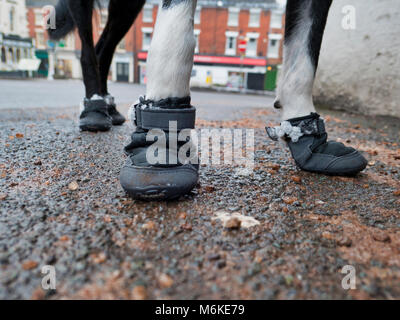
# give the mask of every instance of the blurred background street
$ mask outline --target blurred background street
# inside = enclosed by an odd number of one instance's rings
[[[52,108],[58,108],[69,107],[79,105],[84,95],[84,87],[81,80],[58,80],[53,82],[43,79],[39,79],[31,81],[17,80],[0,80],[0,87],[3,93],[0,97],[0,109],[21,109],[47,107]],[[215,111],[224,113],[225,108],[228,107],[235,109],[247,107],[263,108],[267,106],[272,107],[274,99],[274,95],[244,95],[232,93],[219,93],[211,91],[198,90],[193,92],[192,98],[195,105]],[[145,86],[132,84],[110,82],[109,89],[116,98],[116,102],[123,104],[131,104],[135,102],[139,96],[145,94]]]
[[[119,184],[119,171],[125,160],[123,150],[133,130],[128,122],[105,133],[80,132],[78,127],[79,105],[84,96],[80,65],[81,45],[76,31],[57,43],[49,41],[43,26],[43,6],[56,4],[57,0],[0,0],[0,299],[363,299],[400,299],[400,58],[400,25],[398,0],[335,0],[329,17],[315,89],[318,110],[324,117],[329,138],[359,149],[368,159],[368,168],[356,177],[334,177],[308,173],[298,170],[286,146],[272,141],[266,135],[265,126],[279,124],[281,114],[272,107],[282,61],[285,20],[285,1],[263,0],[199,0],[195,18],[196,51],[192,76],[192,103],[197,109],[196,128],[255,129],[255,167],[252,175],[238,175],[238,165],[201,166],[199,183],[192,193],[173,202],[139,202],[126,196]],[[122,113],[126,115],[130,105],[145,92],[147,55],[158,10],[158,1],[149,0],[124,40],[118,46],[109,75],[110,89]],[[46,265],[56,267],[57,290],[43,290],[41,268]],[[101,1],[104,9],[96,9],[94,16],[94,38],[98,40],[107,19],[106,1]],[[342,285],[344,266],[355,267],[356,289],[347,291]],[[343,7],[356,9],[356,29],[343,29]],[[219,217],[225,215],[239,217],[224,225]],[[253,227],[238,222],[251,220]]]

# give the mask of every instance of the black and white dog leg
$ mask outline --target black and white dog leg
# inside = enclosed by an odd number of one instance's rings
[[[90,131],[94,132],[101,131],[107,131],[111,129],[112,125],[112,119],[108,112],[107,104],[103,97],[97,95],[93,95],[91,99],[85,98],[81,105],[80,109],[79,126],[82,131]]]
[[[365,169],[367,165],[367,161],[360,152],[339,142],[327,141],[327,136],[323,119],[316,113],[312,113],[308,116],[290,119],[281,123],[280,127],[267,127],[266,129],[270,138],[276,141],[280,138],[285,139],[290,149],[292,155],[296,163],[302,170],[331,175],[354,175]]]

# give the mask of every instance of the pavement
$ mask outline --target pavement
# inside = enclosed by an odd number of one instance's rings
[[[253,128],[255,132],[255,167],[252,175],[238,175],[236,165],[201,166],[199,184],[192,193],[174,202],[142,202],[129,199],[118,184],[118,173],[125,159],[122,150],[132,129],[128,124],[105,133],[80,133],[77,126],[78,105],[83,93],[81,83],[70,81],[2,81],[0,108],[0,299],[400,299],[400,123],[398,119],[363,116],[320,110],[325,119],[330,138],[344,142],[363,151],[369,162],[367,169],[356,177],[332,177],[298,171],[285,145],[268,140],[264,130],[265,125],[279,122],[279,115],[272,107],[272,98],[268,97],[222,93],[193,92],[193,103],[198,109],[197,128]],[[121,109],[126,114],[129,104],[144,92],[143,86],[110,84]],[[56,269],[56,290],[44,290],[41,285],[44,275],[41,270],[47,264]],[[354,270],[356,288],[348,291],[346,274],[341,270]],[[223,215],[240,217],[225,224],[220,221]],[[244,215],[254,226],[245,225]]]

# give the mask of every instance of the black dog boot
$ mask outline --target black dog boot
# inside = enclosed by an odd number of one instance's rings
[[[126,120],[124,116],[116,109],[116,104],[113,96],[109,95],[106,95],[104,98],[107,104],[108,112],[112,119],[112,125],[118,126],[124,124],[124,123]]]
[[[128,194],[135,199],[148,200],[168,200],[175,199],[190,192],[196,185],[198,181],[198,162],[197,151],[190,139],[190,129],[194,129],[195,123],[195,108],[190,105],[190,97],[184,98],[172,98],[156,101],[145,100],[142,96],[139,103],[135,105],[133,110],[136,129],[132,136],[131,143],[124,148],[128,158],[121,171],[120,178],[121,185]],[[185,141],[179,141],[177,136],[181,133],[186,133]],[[178,156],[179,150],[184,150],[185,160]],[[159,157],[154,160],[154,156]]]
[[[291,153],[296,163],[302,170],[331,175],[354,175],[365,169],[367,165],[367,160],[355,149],[344,145],[338,142],[327,141],[324,122],[317,113],[311,113],[309,116],[301,117],[282,122],[280,127],[270,128],[266,128],[268,134],[270,138],[276,141],[280,138],[284,138],[289,146]]]
[[[107,104],[104,99],[100,97],[95,96],[90,99],[85,98],[81,107],[82,111],[80,115],[80,121],[79,126],[82,131],[89,131],[93,132],[102,131],[108,131],[112,126],[112,119],[108,112]]]

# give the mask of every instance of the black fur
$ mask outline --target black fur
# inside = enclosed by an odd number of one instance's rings
[[[189,0],[163,0],[163,3],[162,8],[164,9],[168,9],[174,6],[175,5],[176,5],[183,2],[188,1]]]
[[[100,70],[101,86],[100,91],[102,95],[108,94],[107,81],[109,70],[115,50],[118,44],[129,30],[145,3],[145,0],[133,0],[126,1],[120,0],[110,0],[109,7],[109,15],[107,24],[95,48],[96,54],[98,58]]]
[[[326,24],[330,7],[332,3],[332,0],[313,0],[311,6],[312,27],[311,29],[309,43],[309,50],[311,58],[316,70],[318,66],[319,57],[320,53],[321,45]]]
[[[303,1],[293,0],[289,0],[287,1],[286,12],[285,34],[285,43],[288,43],[293,35],[297,27],[297,24],[300,18],[301,13],[301,9],[303,8],[304,3],[310,1],[310,0]]]

